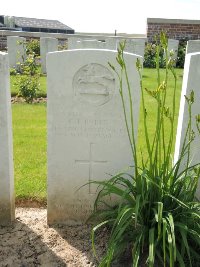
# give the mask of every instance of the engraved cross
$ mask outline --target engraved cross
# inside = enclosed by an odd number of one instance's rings
[[[92,181],[92,172],[93,164],[100,164],[107,163],[107,161],[103,160],[95,160],[93,159],[93,155],[92,150],[93,152],[94,143],[90,143],[89,159],[87,160],[75,160],[75,163],[84,164],[88,164],[89,168],[89,182]],[[91,185],[90,183],[89,186],[89,194],[92,194]],[[94,181],[94,178],[93,179]]]

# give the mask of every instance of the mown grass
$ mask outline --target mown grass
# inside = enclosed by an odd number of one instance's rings
[[[16,190],[16,197],[21,199],[25,198],[43,200],[46,198],[47,157],[46,150],[47,145],[46,132],[46,104],[19,104],[12,104],[13,118],[14,153],[15,188]],[[143,82],[145,87],[149,89],[155,90],[157,86],[156,79],[156,69],[144,69],[144,77]],[[147,106],[149,107],[147,110],[151,125],[151,136],[154,137],[155,113],[155,103],[151,98],[147,96]],[[177,69],[177,76],[178,78],[176,100],[177,104],[176,119],[178,114],[183,69]],[[141,113],[140,115],[138,135],[138,143],[142,151],[144,151],[145,145],[143,141],[143,123]],[[46,77],[40,77],[41,91],[46,95]],[[13,84],[16,77],[12,75],[11,80],[11,91],[17,93],[16,89]],[[167,100],[167,105],[171,108],[172,102],[172,94],[169,94],[169,98]],[[168,90],[174,86],[172,79],[170,77]],[[161,76],[164,76],[164,70],[161,70]],[[166,126],[166,135],[168,132]]]
[[[14,158],[15,187],[16,193],[16,198],[32,198],[41,200],[46,198],[46,158],[47,160],[46,151],[46,104],[12,104],[13,122],[13,136]]]

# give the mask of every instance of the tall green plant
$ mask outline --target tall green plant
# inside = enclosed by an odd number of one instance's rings
[[[90,219],[93,219],[96,223],[92,231],[92,243],[95,256],[95,233],[103,227],[108,226],[110,230],[110,235],[106,253],[99,263],[99,267],[110,266],[114,259],[120,257],[124,253],[127,248],[131,248],[132,258],[132,266],[136,267],[141,266],[141,259],[145,258],[147,266],[152,267],[157,262],[158,266],[169,267],[179,266],[182,267],[188,265],[193,267],[199,258],[200,236],[200,204],[195,198],[200,170],[199,165],[194,166],[190,166],[188,160],[187,165],[184,171],[180,171],[180,167],[184,158],[190,156],[190,145],[194,137],[191,126],[191,107],[194,100],[194,96],[193,92],[187,97],[189,112],[189,121],[184,143],[180,157],[177,163],[173,166],[171,162],[171,157],[173,149],[175,118],[175,99],[177,78],[175,73],[173,60],[168,56],[167,49],[167,40],[164,34],[161,34],[159,42],[156,47],[157,88],[153,91],[143,88],[142,79],[142,68],[138,59],[136,65],[139,72],[143,114],[144,133],[147,151],[147,158],[142,157],[141,167],[138,160],[139,151],[134,134],[134,125],[132,105],[132,89],[130,85],[123,52],[125,44],[121,44],[118,52],[117,61],[120,66],[120,72],[118,73],[115,67],[110,64],[110,66],[116,73],[118,77],[120,86],[120,93],[122,101],[125,120],[134,163],[134,167],[132,173],[120,173],[105,181],[92,181],[96,184],[99,185],[100,189],[94,205],[94,212]],[[155,101],[157,107],[155,132],[153,140],[150,140],[148,124],[148,111],[144,93],[148,93]],[[174,92],[172,109],[170,110],[166,105],[169,72],[173,73],[174,83]],[[165,79],[161,81],[159,66],[159,56],[161,48],[165,51],[166,58]],[[111,205],[105,200],[112,195],[116,195],[119,200],[119,204]],[[124,81],[128,90],[129,104],[128,108],[126,104],[124,90]],[[102,209],[102,203],[106,205],[106,209]],[[169,131],[169,136],[165,134],[166,130]]]
[[[16,82],[16,84],[18,87],[19,93],[18,95],[23,97],[27,103],[32,103],[35,97],[36,99],[37,95],[37,94],[39,90],[39,76],[34,76],[22,75],[20,76],[19,76]]]
[[[34,54],[35,57],[39,57],[40,55],[40,41],[37,39],[32,39],[26,42],[26,48],[27,54]]]
[[[40,72],[40,64],[38,61],[39,57],[37,53],[38,53],[38,49],[39,41],[37,40],[32,40],[28,42],[20,42],[24,47],[25,52],[26,50],[26,55],[22,63],[20,61],[18,64],[18,71],[17,78],[15,84],[18,87],[19,95],[23,97],[27,103],[32,103],[33,101],[37,96],[38,91],[40,86],[39,82]]]

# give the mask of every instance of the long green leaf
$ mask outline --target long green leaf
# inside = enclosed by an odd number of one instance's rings
[[[170,267],[173,267],[174,265],[173,250],[173,244],[172,237],[171,228],[169,224],[169,221],[167,224],[167,236],[169,248],[169,253]]]
[[[100,192],[103,192],[98,196],[103,197],[104,197],[111,194],[114,194],[122,197],[123,195],[123,199],[128,201],[129,202],[133,205],[134,205],[134,201],[135,202],[133,198],[129,195],[129,191],[124,190],[119,188],[118,186],[106,181],[107,182],[99,181],[95,181],[91,182],[91,183],[104,186],[104,190]]]
[[[97,255],[95,245],[95,234],[96,230],[97,230],[103,226],[107,224],[109,224],[107,223],[111,221],[110,220],[106,220],[108,221],[105,221],[95,226],[92,230],[91,241],[92,239],[92,246],[93,252],[96,258],[97,258]]]
[[[142,238],[142,234],[140,234],[135,242],[135,243],[132,250],[133,263],[133,267],[138,267],[139,260],[140,256],[140,245]]]
[[[167,218],[171,229],[172,244],[173,246],[173,259],[175,263],[176,260],[176,244],[175,237],[174,226],[174,222],[173,217],[171,213],[169,213]]]
[[[177,249],[177,259],[179,263],[179,267],[185,267],[184,260],[179,251]]]
[[[185,246],[189,260],[190,264],[190,267],[192,267],[191,259],[189,245],[188,244],[187,237],[187,233],[184,229],[180,228],[180,232],[181,234],[182,240]]]
[[[140,205],[140,201],[141,195],[137,195],[136,197],[135,206],[135,226],[136,228],[138,217]]]
[[[155,254],[155,243],[154,236],[155,228],[151,228],[149,231],[149,267],[153,267],[154,266]]]
[[[167,226],[167,222],[165,218],[163,218],[163,251],[164,263],[164,267],[166,266],[166,236]]]
[[[162,222],[163,208],[163,203],[162,202],[158,202],[158,241],[160,239],[161,235],[161,226]]]

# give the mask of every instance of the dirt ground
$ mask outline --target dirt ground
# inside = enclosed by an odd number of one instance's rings
[[[0,267],[30,267],[34,266],[55,267],[65,266],[72,267],[98,266],[92,252],[90,237],[91,226],[86,225],[78,226],[59,226],[51,227],[47,226],[47,211],[43,208],[16,208],[16,219],[13,225],[9,227],[0,227]],[[100,235],[97,249],[101,254],[105,249],[103,239]]]

